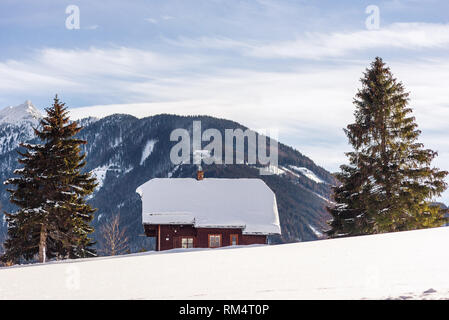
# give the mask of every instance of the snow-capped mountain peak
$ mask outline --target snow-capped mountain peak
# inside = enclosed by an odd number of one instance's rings
[[[8,123],[11,124],[17,124],[21,122],[26,121],[34,123],[38,123],[38,120],[42,118],[42,115],[36,107],[32,103],[30,100],[26,100],[24,103],[17,106],[10,106],[0,110],[0,124]]]

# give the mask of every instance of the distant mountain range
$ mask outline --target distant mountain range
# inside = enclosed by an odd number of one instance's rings
[[[0,110],[0,154],[4,154],[18,147],[19,143],[32,139],[35,136],[32,128],[37,126],[42,115],[40,113],[29,100],[24,103],[14,107],[10,106]]]
[[[184,128],[191,133],[193,121],[200,120],[203,130],[214,128],[224,133],[225,129],[247,128],[233,121],[204,116],[182,116],[162,114],[140,119],[125,114],[116,114],[101,119],[91,118],[82,119],[78,122],[85,127],[78,136],[89,141],[85,148],[87,164],[85,170],[93,173],[100,184],[88,201],[98,209],[93,224],[96,229],[109,217],[113,214],[119,213],[130,240],[131,252],[152,248],[153,242],[144,236],[141,220],[141,201],[135,191],[138,186],[155,177],[195,177],[196,166],[187,164],[178,166],[171,163],[169,155],[172,147],[176,142],[170,142],[170,133],[177,128]],[[326,221],[330,218],[324,207],[329,204],[331,188],[336,182],[332,175],[295,149],[279,143],[279,164],[275,175],[259,175],[259,169],[253,165],[203,165],[206,177],[229,177],[234,178],[249,177],[262,178],[276,194],[282,231],[282,235],[270,238],[272,243],[278,243],[315,240],[323,237],[323,232],[327,227]],[[42,116],[29,100],[23,104],[15,107],[8,107],[0,111],[0,182],[13,176],[13,170],[19,167],[17,160],[17,149],[20,142],[34,140],[33,127],[37,126],[39,120]],[[9,195],[1,183],[0,188],[0,204],[5,211],[14,210],[8,199]],[[0,223],[0,242],[5,236],[6,222]]]

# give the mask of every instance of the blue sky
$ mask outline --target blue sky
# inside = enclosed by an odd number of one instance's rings
[[[376,56],[381,56],[391,67],[393,72],[411,93],[411,102],[426,146],[440,152],[435,164],[449,171],[449,142],[447,138],[449,111],[449,17],[449,3],[443,0],[344,1],[286,0],[123,1],[1,0],[0,5],[0,108],[21,103],[28,98],[40,109],[47,107],[56,92],[71,107],[73,118],[91,115],[102,116],[116,112],[145,116],[162,112],[184,114],[208,114],[238,121],[252,128],[278,128],[280,141],[293,146],[329,170],[334,171],[345,161],[344,152],[349,150],[342,128],[353,121],[353,100],[363,71]],[[70,30],[66,28],[66,8],[74,4],[80,9],[80,29]],[[368,14],[364,12],[369,4],[379,7],[380,25],[379,30],[368,30],[365,24]],[[445,193],[444,200],[449,203],[449,193]]]

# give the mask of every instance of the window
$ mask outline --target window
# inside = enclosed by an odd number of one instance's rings
[[[191,237],[183,237],[181,241],[182,242],[181,245],[182,248],[193,248],[193,238]]]
[[[238,245],[238,234],[231,234],[230,237],[230,245]]]
[[[212,248],[220,247],[221,245],[221,235],[209,235],[209,247]]]

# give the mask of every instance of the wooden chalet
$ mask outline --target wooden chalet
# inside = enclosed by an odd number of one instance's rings
[[[267,243],[267,235],[281,234],[275,194],[261,179],[231,179],[205,178],[200,170],[196,179],[188,178],[155,178],[140,186],[137,190],[142,199],[142,220],[146,236],[156,238],[156,251],[178,248],[212,248],[235,245],[263,244]]]

